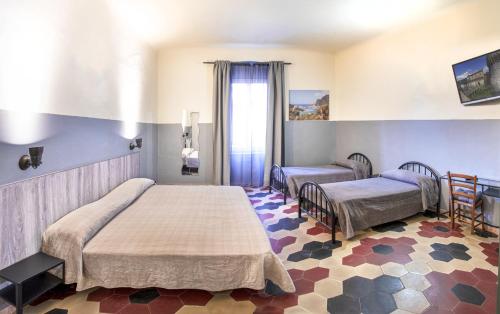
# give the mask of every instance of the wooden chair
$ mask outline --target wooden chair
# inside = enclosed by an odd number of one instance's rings
[[[455,220],[462,222],[464,217],[466,217],[465,212],[467,211],[470,216],[471,222],[471,234],[474,234],[475,228],[481,224],[482,231],[485,231],[484,222],[484,211],[482,207],[482,200],[481,193],[477,194],[477,176],[473,176],[462,174],[451,173],[447,171],[450,202],[450,212],[453,230],[455,227]],[[479,217],[481,220],[479,223],[478,219]]]

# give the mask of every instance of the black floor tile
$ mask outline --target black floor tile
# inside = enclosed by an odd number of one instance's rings
[[[341,295],[333,298],[328,299],[327,304],[327,309],[329,313],[335,314],[339,313],[346,314],[357,314],[361,313],[360,304],[359,299],[355,298],[345,295]]]
[[[158,297],[159,297],[159,294],[156,288],[151,288],[150,289],[146,289],[138,291],[134,293],[129,296],[130,303],[146,304],[150,303],[152,301]]]
[[[456,284],[452,289],[453,292],[461,301],[476,305],[482,305],[485,300],[485,298],[483,294],[475,288],[471,286],[462,284]]]
[[[374,291],[374,283],[372,280],[359,276],[355,276],[343,281],[343,293],[354,298],[359,298],[367,295]]]
[[[396,308],[396,304],[394,299],[392,295],[390,294],[378,291],[374,291],[369,294],[361,298],[360,297],[361,311],[364,314],[385,314],[392,313]]]
[[[386,255],[390,254],[394,252],[394,250],[392,247],[392,246],[384,244],[379,244],[372,247],[373,252],[380,254]]]
[[[399,278],[392,276],[387,275],[383,275],[374,279],[374,290],[388,293],[393,294],[403,289],[405,287],[404,286]]]
[[[448,262],[452,260],[454,258],[448,252],[444,251],[434,251],[428,254],[435,260],[443,261],[444,262]]]

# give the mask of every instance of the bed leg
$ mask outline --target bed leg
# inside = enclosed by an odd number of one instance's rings
[[[332,222],[332,244],[335,244],[336,240],[336,220],[332,214],[331,220]]]
[[[436,208],[437,218],[439,221],[440,219],[440,198],[439,196]]]
[[[298,218],[301,218],[301,213],[302,203],[302,199],[299,195],[298,206]]]
[[[285,206],[286,205],[287,199],[287,193],[286,192],[282,193],[284,194],[283,198],[283,202]]]

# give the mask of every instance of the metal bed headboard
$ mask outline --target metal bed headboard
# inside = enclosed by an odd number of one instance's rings
[[[436,213],[439,221],[440,215],[440,211],[441,189],[441,184],[440,175],[431,167],[423,163],[415,161],[410,161],[402,164],[398,169],[404,170],[408,170],[414,172],[433,178],[438,186],[438,200],[436,206]]]
[[[369,158],[365,155],[361,153],[354,153],[350,155],[349,154],[348,159],[357,161],[368,165],[369,167],[369,176],[372,176],[373,172],[372,164]]]

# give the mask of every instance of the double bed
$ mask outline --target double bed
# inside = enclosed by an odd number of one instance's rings
[[[242,188],[223,186],[175,186],[155,185],[153,181],[146,179],[133,179],[124,183],[101,199],[78,209],[63,217],[47,229],[43,236],[42,251],[66,260],[66,283],[77,283],[77,291],[99,286],[108,288],[125,287],[139,288],[156,287],[168,289],[200,289],[210,291],[219,291],[239,288],[264,289],[266,280],[270,280],[286,292],[295,292],[295,287],[283,264],[272,250],[265,231]]]
[[[346,239],[354,237],[358,231],[382,224],[406,218],[428,209],[435,208],[439,219],[440,187],[439,175],[430,167],[422,163],[413,161],[402,164],[398,169],[384,172],[378,177],[360,180],[321,184],[310,182],[303,184],[299,192],[299,199],[298,214],[300,218],[304,211],[311,217],[328,226],[332,231],[332,240],[334,242],[337,223]]]
[[[356,180],[368,178],[372,175],[372,164],[368,157],[360,153],[353,153],[344,161],[339,161],[332,164],[326,165],[303,167],[282,167],[278,165],[274,165],[270,172],[270,194],[273,189],[282,193],[284,205],[286,203],[287,197],[296,198],[301,187],[305,183],[310,181],[318,184]]]

